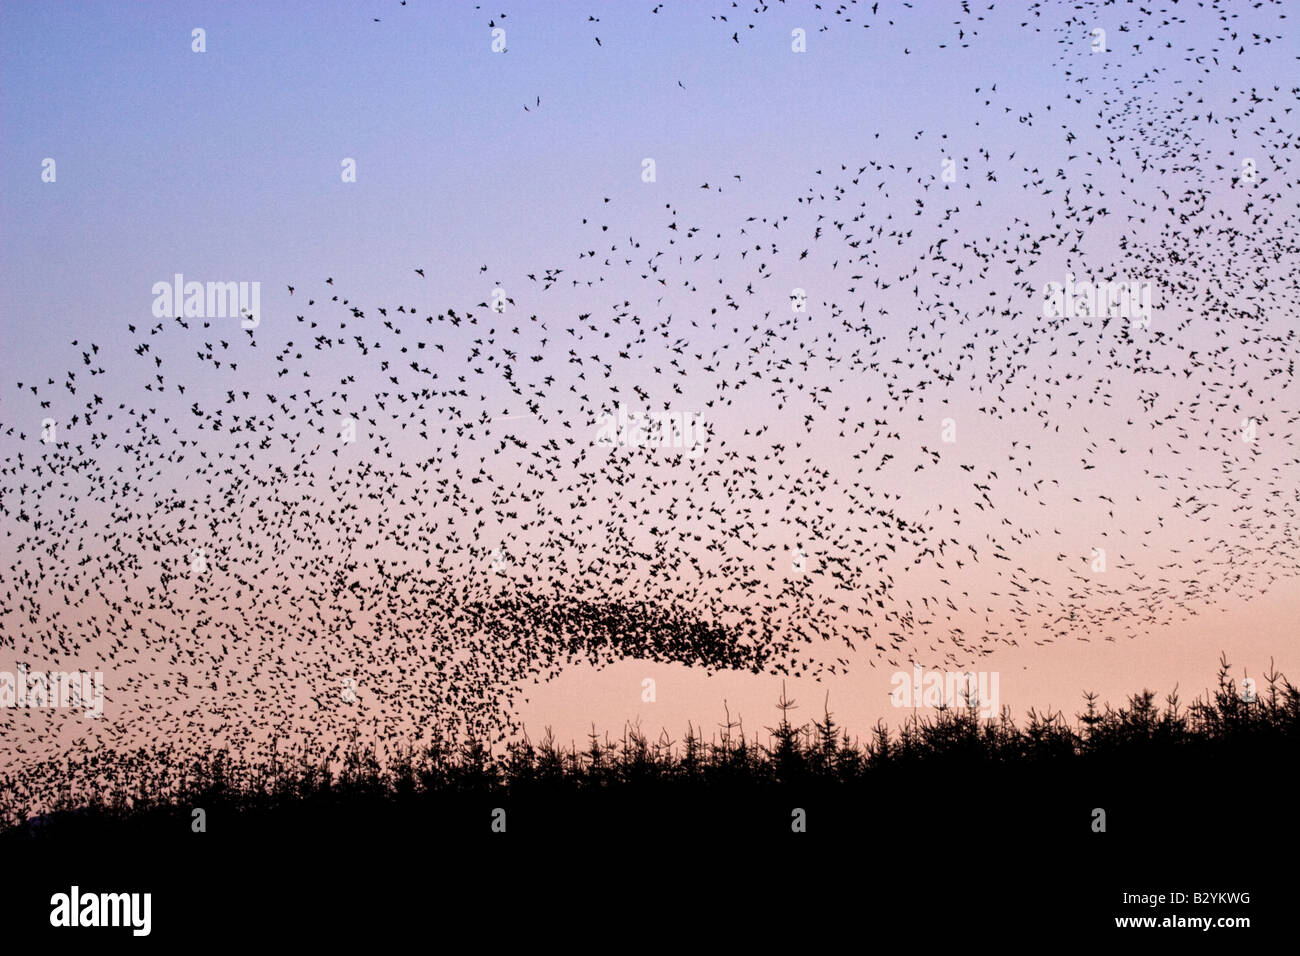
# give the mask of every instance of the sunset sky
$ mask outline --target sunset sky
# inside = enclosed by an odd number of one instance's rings
[[[3,770],[76,741],[226,743],[314,733],[429,732],[428,702],[522,664],[502,635],[468,633],[419,589],[384,575],[411,569],[463,602],[583,596],[690,611],[732,628],[770,628],[798,651],[759,674],[629,657],[526,675],[514,714],[535,740],[548,725],[563,741],[636,722],[679,741],[688,721],[714,733],[726,705],[750,732],[774,723],[782,682],[806,719],[828,704],[851,733],[911,715],[890,705],[891,675],[913,668],[999,673],[1000,706],[1078,712],[1086,689],[1116,704],[1140,688],[1200,695],[1225,651],[1239,680],[1269,666],[1298,679],[1296,352],[1296,38],[1280,4],[1191,7],[1149,19],[1135,5],[938,3],[855,5],[848,15],[792,1],[755,13],[720,2],[473,5],[471,3],[4,4],[0,18],[0,668],[103,670],[106,714],[98,723],[58,711],[0,710]],[[155,326],[153,286],[178,274],[197,282],[260,282],[262,316],[251,336],[231,316]],[[1151,325],[1044,316],[1042,288],[1073,275],[1153,284]],[[618,405],[699,416],[709,427],[703,454],[593,446],[597,415]],[[190,578],[192,547],[205,547],[214,578]],[[39,440],[44,417],[56,420],[65,457]],[[339,443],[338,419],[353,414],[359,441]]]

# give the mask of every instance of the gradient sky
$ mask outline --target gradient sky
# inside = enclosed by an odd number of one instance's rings
[[[833,539],[853,485],[894,502],[895,513],[986,548],[1010,540],[1012,566],[1040,582],[1026,617],[992,557],[962,571],[897,560],[890,608],[934,622],[906,630],[903,650],[877,655],[897,620],[849,653],[834,639],[812,653],[848,672],[785,679],[787,692],[812,717],[824,699],[853,732],[904,717],[888,701],[894,664],[999,671],[1001,705],[1077,712],[1086,688],[1115,703],[1142,687],[1194,696],[1211,680],[1220,650],[1255,677],[1269,664],[1300,677],[1295,623],[1296,403],[1288,356],[1295,357],[1295,38],[1279,4],[1232,7],[1237,38],[1222,50],[1216,9],[1191,7],[1162,26],[1132,6],[891,3],[843,15],[792,2],[755,14],[719,3],[523,4],[390,3],[4,4],[0,23],[0,460],[40,459],[40,418],[69,419],[84,399],[59,387],[90,340],[102,346],[106,397],[184,418],[192,400],[218,407],[228,389],[253,387],[245,412],[267,415],[288,340],[322,385],[356,373],[359,394],[387,388],[389,378],[347,350],[307,351],[303,299],[337,294],[364,308],[473,311],[538,350],[548,323],[551,351],[518,373],[573,383],[568,348],[607,360],[634,343],[614,380],[710,420],[715,442],[757,457],[780,441],[841,483],[817,495]],[[688,720],[713,730],[726,703],[750,731],[772,723],[783,678],[622,659],[600,669],[581,663],[530,689],[518,715],[535,739],[548,724],[564,740],[633,720],[679,739]],[[105,668],[111,740],[149,739],[183,634],[128,663],[113,660],[111,636],[71,633],[76,655],[55,654],[51,637],[13,605],[0,609],[0,666]],[[254,354],[241,331],[168,330],[156,347],[190,393],[150,395],[126,325],[153,327],[151,286],[178,273],[195,280],[261,281],[263,314]],[[1142,346],[1081,325],[1043,332],[1038,289],[1072,270],[1161,282],[1185,274],[1190,254],[1204,283],[1165,299]],[[593,501],[571,510],[574,533],[595,547],[614,524],[636,537],[672,479],[687,503],[679,526],[707,538],[710,505],[735,529],[740,521],[717,443],[699,466],[647,460],[625,515]],[[447,349],[425,360],[444,376],[472,375],[468,413],[508,417],[529,412],[473,350],[481,329],[440,329]],[[468,524],[440,546],[464,562],[506,542],[514,588],[540,541],[497,514],[498,537],[468,544]],[[583,425],[577,403],[497,428],[488,441],[437,438],[475,462],[510,434],[536,448],[564,417]],[[778,548],[750,608],[786,586],[786,548],[804,541],[795,508],[745,538]],[[32,752],[87,731],[64,714],[3,713],[0,726]],[[0,590],[30,586],[13,569],[37,567],[14,543],[30,531],[5,516]],[[739,388],[756,347],[807,386],[784,405],[770,389],[774,367]],[[1198,304],[1214,289],[1276,339],[1267,349],[1247,343],[1239,315],[1207,315]],[[214,372],[193,358],[215,335],[243,347],[240,375]],[[835,224],[863,214],[855,234],[881,229],[866,267],[850,263]],[[1219,234],[1179,229],[1192,192],[1206,224],[1262,237],[1257,255]],[[211,545],[277,565],[251,514],[240,538]],[[487,466],[503,489],[525,479],[525,455],[506,446]],[[853,423],[884,416],[897,440],[866,457]],[[183,708],[239,723],[250,698],[218,695]],[[683,550],[716,576],[729,574],[736,545]],[[673,323],[671,337],[638,343],[620,312]],[[335,687],[342,671],[305,661],[299,696]],[[431,455],[408,431],[377,435],[404,461]],[[502,318],[477,308],[499,284],[516,302]],[[1247,156],[1265,178],[1253,196],[1232,180]],[[955,626],[988,652],[977,659],[944,646]],[[1104,545],[1111,560],[1105,583],[1088,580],[1089,553]],[[698,602],[686,584],[660,581],[659,601]],[[1235,431],[1244,416],[1261,418],[1258,447],[1244,447]],[[15,386],[53,380],[50,412]],[[1219,122],[1246,109],[1249,89],[1273,99],[1245,122]],[[581,344],[561,332],[587,312],[596,327]],[[929,615],[923,597],[954,596],[959,612]],[[955,365],[966,342],[963,373],[945,384],[924,370]],[[890,387],[926,381],[902,413]],[[669,392],[660,370],[677,355],[682,393]],[[189,595],[176,595],[178,632],[198,610]],[[506,28],[508,53],[492,53],[489,19]],[[416,557],[390,538],[366,556]],[[1107,28],[1110,53],[1089,51],[1091,27]],[[992,470],[993,510],[971,487]],[[790,313],[792,288],[808,290],[808,315]],[[958,421],[956,446],[939,444],[943,418]],[[765,462],[763,489],[794,477]],[[34,509],[10,471],[0,489]],[[360,670],[362,698],[390,693]],[[565,269],[552,291],[525,277]],[[814,560],[854,559],[823,541]],[[791,52],[791,29],[807,30],[807,53]],[[357,183],[340,182],[342,159],[356,159]],[[807,585],[832,608],[833,580]],[[941,182],[940,162],[957,159],[957,182]],[[57,160],[57,183],[41,182],[43,158]],[[63,603],[51,588],[34,601],[47,612]],[[192,28],[206,29],[206,53],[191,52]],[[1067,612],[1079,620],[1066,637],[1051,632]],[[1178,270],[1156,262],[1171,247],[1184,256]],[[655,158],[657,181],[641,182],[643,158]],[[641,701],[643,678],[657,680],[655,703]],[[1288,257],[1267,259],[1289,226]],[[849,359],[878,351],[875,374]],[[1163,598],[1148,589],[1163,574],[1173,582]],[[832,626],[852,629],[862,616],[840,614]],[[491,507],[489,487],[464,489]],[[481,593],[502,587],[482,569]],[[105,448],[102,466],[130,463]],[[1254,541],[1257,553],[1217,545]],[[884,450],[898,460],[872,473]],[[294,460],[279,448],[263,464]]]

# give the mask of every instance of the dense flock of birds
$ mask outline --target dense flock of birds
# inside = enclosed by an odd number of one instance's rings
[[[627,236],[614,204],[593,196],[589,243],[566,260],[497,280],[485,263],[482,302],[437,303],[436,262],[403,265],[432,291],[403,301],[357,303],[326,274],[285,283],[296,314],[246,330],[223,319],[138,317],[104,339],[73,341],[74,367],[7,383],[0,433],[0,650],[30,667],[105,669],[108,717],[75,725],[65,744],[255,745],[270,736],[363,737],[398,746],[431,727],[501,740],[533,687],[577,660],[647,659],[810,678],[867,666],[968,665],[1002,645],[1127,638],[1291,579],[1296,571],[1297,196],[1295,87],[1250,85],[1241,75],[1261,46],[1292,43],[1277,4],[1199,4],[1193,31],[1175,9],[1106,8],[1112,51],[1096,59],[1087,33],[1102,11],[1034,4],[1022,27],[1030,37],[1053,31],[1061,85],[1036,104],[1006,101],[996,84],[976,91],[985,119],[1017,115],[1025,140],[1009,151],[976,146],[979,130],[915,131],[937,160],[926,167],[870,152],[810,173],[785,208],[717,222],[699,190],[664,203],[659,233]],[[1147,328],[1116,317],[1044,316],[1043,283],[1148,278],[1156,307]],[[601,419],[619,408],[697,414],[705,427],[698,448],[598,444]],[[48,713],[0,710],[8,767],[50,753],[59,721]],[[835,22],[889,29],[884,1],[815,10]],[[1189,46],[1161,76],[1141,56],[1169,39]],[[738,43],[765,9],[717,13]],[[978,39],[984,16],[963,3],[955,43]],[[722,169],[703,189],[744,190],[742,175]],[[936,157],[953,155],[958,175],[949,182]],[[1258,178],[1242,177],[1239,155],[1253,156]],[[41,441],[42,418],[58,423],[54,442]],[[1251,149],[1221,155],[1210,142]]]

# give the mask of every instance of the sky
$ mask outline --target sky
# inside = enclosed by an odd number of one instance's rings
[[[782,687],[808,718],[827,706],[855,734],[911,715],[890,698],[899,671],[997,672],[1000,706],[1078,713],[1086,689],[1117,705],[1138,689],[1201,694],[1225,652],[1236,676],[1300,672],[1296,649],[1295,169],[1295,38],[1284,5],[994,4],[769,5],[757,10],[721,3],[392,3],[6,4],[0,10],[0,471],[0,668],[103,670],[106,715],[95,723],[61,711],[0,712],[12,766],[67,748],[163,741],[240,745],[307,733],[419,736],[457,707],[505,707],[504,683],[519,683],[511,731],[581,740],[590,728],[715,732],[726,707],[754,730],[773,724]],[[530,672],[520,644],[465,623],[464,602],[565,601],[578,594],[695,613],[703,620],[782,636],[761,674],[619,650]],[[1043,316],[1042,288],[1073,274],[1155,285],[1151,327]],[[619,405],[701,416],[710,430],[701,456],[593,445],[596,415]],[[261,317],[250,334],[231,316],[157,325],[153,287],[179,273],[195,282],[260,282]],[[427,600],[380,569],[417,569],[444,590]],[[193,547],[208,549],[215,578],[187,578]],[[336,422],[351,413],[362,437],[341,445]],[[105,399],[93,427],[83,419],[88,393]],[[48,416],[67,446],[39,441]]]

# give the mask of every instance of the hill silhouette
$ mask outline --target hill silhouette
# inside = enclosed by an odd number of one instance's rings
[[[865,742],[847,735],[829,711],[796,723],[796,703],[781,697],[778,720],[759,737],[729,713],[708,739],[693,727],[678,742],[629,726],[616,739],[592,732],[585,747],[521,739],[499,753],[476,739],[438,743],[383,766],[366,747],[252,763],[219,749],[185,759],[167,749],[95,758],[68,767],[70,782],[103,781],[81,805],[63,804],[6,828],[0,838],[6,858],[31,861],[21,894],[33,901],[68,882],[68,862],[91,854],[111,886],[142,885],[168,893],[160,874],[184,872],[160,921],[190,912],[206,891],[275,916],[288,899],[309,908],[329,899],[354,906],[357,892],[383,906],[429,885],[460,907],[482,908],[484,889],[531,872],[538,897],[564,907],[575,884],[558,876],[574,867],[588,880],[617,872],[639,886],[678,885],[684,859],[713,860],[713,893],[759,892],[772,867],[810,875],[828,870],[870,885],[954,879],[1007,890],[983,901],[980,912],[1022,927],[1048,918],[1073,920],[1081,932],[1113,930],[1113,917],[1155,910],[1121,905],[1122,892],[1251,890],[1275,852],[1295,842],[1293,796],[1281,777],[1300,751],[1300,690],[1275,672],[1253,694],[1236,687],[1223,660],[1215,691],[1188,704],[1143,690],[1118,707],[1100,706],[1092,694],[1072,720],[1058,712],[980,719],[975,707],[945,708],[892,729],[879,722]],[[1249,906],[1213,906],[1214,913],[1246,913],[1258,920],[1280,901],[1257,892]],[[23,785],[10,776],[0,784],[8,808]],[[921,898],[904,893],[902,906],[922,906]]]

